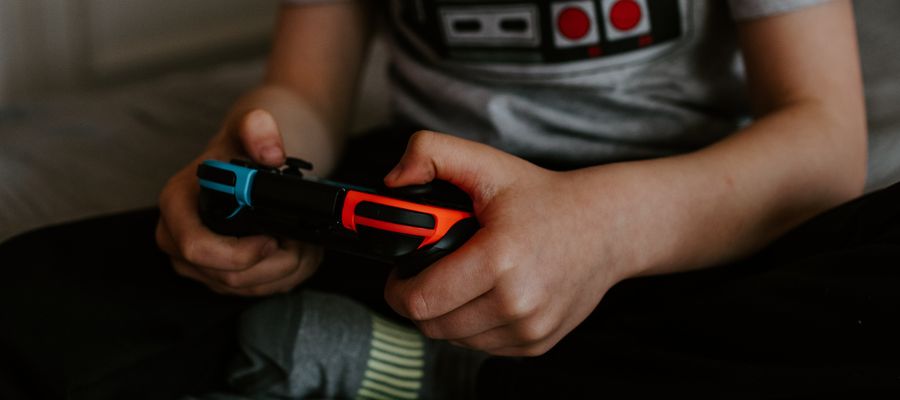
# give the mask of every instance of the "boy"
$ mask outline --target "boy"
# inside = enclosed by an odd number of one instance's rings
[[[736,33],[722,3],[620,0],[478,5],[398,0],[389,6],[396,47],[392,69],[396,108],[402,125],[455,133],[420,132],[413,136],[400,162],[383,180],[389,187],[445,179],[469,193],[482,229],[463,247],[409,280],[389,279],[384,294],[393,311],[413,321],[424,336],[499,357],[484,361],[471,353],[439,350],[472,375],[437,373],[439,356],[423,354],[412,396],[437,395],[458,384],[485,397],[601,393],[655,394],[697,389],[697,384],[715,376],[709,395],[723,388],[760,394],[808,393],[812,390],[848,389],[865,381],[886,385],[895,372],[873,347],[852,351],[849,339],[881,344],[883,329],[873,333],[842,325],[850,319],[884,324],[892,296],[875,290],[865,271],[884,271],[874,257],[852,272],[840,269],[839,257],[817,247],[817,242],[845,242],[824,234],[851,213],[893,215],[876,200],[813,225],[743,263],[710,269],[748,257],[799,224],[861,194],[865,179],[865,119],[850,2],[846,1],[731,1]],[[275,167],[289,154],[311,160],[321,175],[333,170],[344,142],[342,134],[370,26],[368,5],[355,2],[312,2],[283,10],[265,85],[241,98],[201,159],[246,156]],[[225,238],[205,230],[196,215],[196,161],[173,178],[162,193],[156,239],[178,272],[224,294],[255,296],[290,291],[311,277],[322,258],[321,248],[272,237]],[[322,377],[343,376],[336,388],[292,386],[305,371],[276,361],[282,380],[252,383],[255,390],[299,389],[290,395],[400,396],[382,386],[366,387],[367,352],[358,359],[321,371]],[[330,332],[326,318],[300,300],[300,314],[326,319],[315,328],[264,316],[295,303],[282,298],[250,313],[244,328],[244,347],[274,342],[253,329],[260,326]],[[742,126],[743,77],[735,67],[740,46],[755,121]],[[837,312],[824,312],[820,304],[866,304]],[[834,359],[835,368],[824,370],[804,364]],[[418,334],[387,324],[382,329],[413,338]],[[877,256],[897,258],[897,241]],[[305,337],[288,335],[281,344],[297,346]],[[833,347],[827,357],[813,351],[826,342]],[[365,342],[376,333],[338,338]],[[252,362],[273,354],[262,350]],[[657,275],[704,270],[662,278]],[[657,384],[635,388],[645,379]],[[429,349],[446,349],[429,341]]]

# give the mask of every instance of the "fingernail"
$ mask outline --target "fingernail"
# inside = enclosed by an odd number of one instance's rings
[[[276,163],[281,161],[282,157],[282,151],[278,146],[270,145],[263,147],[260,151],[260,158],[264,161],[268,163]]]
[[[251,114],[251,118],[250,125],[255,129],[263,131],[267,131],[271,130],[275,128],[275,122],[271,115],[267,112],[260,110],[256,110]]]

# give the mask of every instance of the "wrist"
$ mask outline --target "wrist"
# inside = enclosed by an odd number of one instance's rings
[[[594,167],[568,172],[569,190],[576,202],[576,208],[581,210],[575,220],[584,248],[592,250],[590,256],[595,267],[605,269],[614,283],[634,277],[656,274],[667,269],[680,243],[679,235],[675,230],[681,212],[676,197],[677,185],[660,181],[637,163],[620,163]]]
[[[553,192],[559,195],[561,207],[569,218],[571,240],[576,241],[576,249],[587,257],[587,263],[600,280],[613,284],[641,274],[646,269],[649,262],[641,244],[643,232],[635,222],[635,215],[641,205],[635,199],[633,183],[625,176],[630,172],[613,164],[560,173],[554,181],[561,182],[563,186],[554,188]]]

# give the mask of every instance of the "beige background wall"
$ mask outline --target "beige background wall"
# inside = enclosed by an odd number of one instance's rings
[[[60,90],[126,80],[186,64],[197,64],[218,59],[222,55],[265,45],[270,33],[278,0],[0,0],[0,103]]]

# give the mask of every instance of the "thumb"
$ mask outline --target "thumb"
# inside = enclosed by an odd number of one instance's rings
[[[245,151],[255,162],[272,167],[276,167],[285,163],[285,157],[283,141],[276,122],[272,114],[265,110],[255,109],[244,115],[239,122],[238,129],[238,136]]]
[[[457,186],[469,194],[476,202],[493,192],[492,188],[501,187],[512,179],[512,169],[504,166],[513,166],[510,162],[514,157],[486,145],[449,135],[427,131],[418,131],[410,139],[403,157],[391,172],[383,180],[388,187],[396,187],[426,183],[436,179],[445,180]]]

